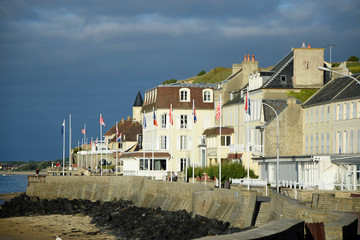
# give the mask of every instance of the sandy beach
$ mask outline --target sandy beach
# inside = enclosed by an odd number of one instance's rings
[[[113,240],[116,239],[114,236],[100,231],[96,226],[90,223],[91,217],[79,215],[78,216],[66,215],[50,215],[48,216],[20,217],[6,218],[0,219],[0,239],[5,240],[45,240],[54,239],[57,234],[61,235],[62,240],[95,239]]]

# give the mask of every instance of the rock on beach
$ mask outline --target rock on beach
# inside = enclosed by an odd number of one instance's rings
[[[23,194],[5,203],[0,211],[0,218],[4,218],[26,216],[45,216],[54,214],[84,216],[89,216],[91,219],[91,223],[95,224],[101,231],[110,233],[118,239],[192,239],[212,235],[216,235],[232,233],[241,231],[241,229],[230,227],[229,223],[207,218],[199,215],[192,216],[192,214],[182,210],[173,212],[161,210],[159,207],[155,209],[136,207],[132,202],[123,200],[119,201],[106,202],[83,200],[70,200],[61,198],[50,200],[31,197]],[[95,231],[92,235],[100,233]]]

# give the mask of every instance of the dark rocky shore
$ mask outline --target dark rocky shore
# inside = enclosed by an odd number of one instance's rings
[[[173,212],[161,210],[160,208],[154,209],[136,207],[132,202],[123,200],[119,201],[105,202],[92,202],[88,200],[79,200],[57,199],[53,200],[39,199],[23,194],[14,198],[9,202],[5,202],[0,211],[0,218],[23,216],[29,216],[59,214],[68,215],[82,214],[92,217],[92,222],[102,229],[112,233],[119,239],[192,239],[212,235],[228,234],[241,231],[245,229],[234,228],[230,227],[228,222],[224,223],[218,220],[210,219],[197,215],[192,218],[190,213],[184,210]]]

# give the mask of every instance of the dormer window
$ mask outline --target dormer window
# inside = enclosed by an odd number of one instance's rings
[[[281,83],[287,82],[286,81],[286,75],[281,75],[280,78]]]
[[[180,98],[180,102],[190,102],[190,90],[186,88],[182,88],[182,90],[181,88],[179,92],[180,96],[179,96]]]
[[[213,102],[213,93],[211,89],[207,89],[203,90],[202,94],[203,98],[203,102]]]

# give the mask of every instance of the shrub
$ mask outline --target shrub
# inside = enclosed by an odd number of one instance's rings
[[[201,70],[203,71],[199,72],[197,76],[201,76],[207,73],[206,72],[205,70]]]
[[[175,79],[169,79],[171,80],[167,80],[162,83],[163,85],[175,83],[178,81]]]
[[[358,62],[359,61],[359,57],[355,56],[351,56],[347,61],[353,61]]]

